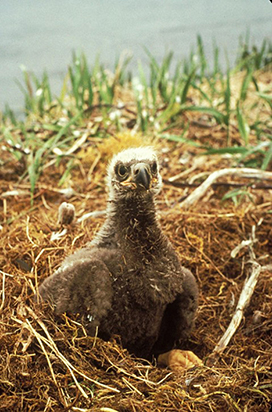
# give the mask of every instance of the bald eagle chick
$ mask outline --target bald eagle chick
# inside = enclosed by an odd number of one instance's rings
[[[155,197],[160,191],[162,182],[157,155],[150,146],[133,149],[128,149],[114,156],[108,167],[108,201],[106,222],[90,244],[66,258],[58,270],[43,282],[39,289],[39,293],[42,298],[51,302],[57,313],[67,312],[80,314],[89,334],[94,334],[97,328],[100,338],[108,339],[113,335],[119,335],[124,347],[137,356],[150,359],[154,356],[159,356],[159,361],[171,366],[171,358],[180,367],[185,358],[189,359],[185,367],[202,363],[192,352],[170,351],[174,348],[180,348],[191,332],[197,307],[198,291],[195,279],[191,272],[182,266],[178,257],[167,237],[163,233],[156,217]]]

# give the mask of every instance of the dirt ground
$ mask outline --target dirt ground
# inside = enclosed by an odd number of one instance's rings
[[[75,316],[55,316],[49,307],[35,304],[33,298],[38,285],[58,267],[63,258],[89,241],[102,224],[105,215],[96,214],[66,228],[66,233],[52,238],[52,234],[63,231],[57,224],[58,206],[64,201],[70,201],[75,206],[77,219],[90,212],[104,210],[106,205],[105,167],[113,152],[138,142],[136,138],[123,139],[119,136],[118,141],[111,139],[105,143],[94,139],[87,140],[84,148],[77,153],[78,160],[66,184],[66,189],[70,187],[74,190],[68,200],[69,189],[63,192],[58,182],[66,167],[65,160],[45,168],[36,187],[34,205],[30,206],[29,183],[25,180],[18,181],[22,165],[11,159],[7,168],[0,173],[1,206],[0,285],[0,411],[142,411],[269,411],[272,403],[272,278],[271,270],[272,222],[271,189],[249,189],[250,196],[240,197],[237,205],[230,199],[222,202],[222,196],[232,188],[227,185],[217,185],[209,189],[205,196],[188,210],[181,208],[182,200],[194,189],[177,186],[181,182],[186,183],[194,176],[200,175],[194,182],[201,182],[211,171],[230,166],[231,159],[219,157],[196,157],[197,149],[179,143],[170,143],[164,140],[156,143],[161,160],[164,183],[163,191],[158,198],[158,214],[163,229],[174,245],[184,266],[188,267],[196,276],[201,294],[195,328],[188,345],[204,362],[204,366],[188,371],[174,372],[135,358],[122,348],[117,336],[107,343],[97,338],[88,337]],[[262,268],[250,302],[243,314],[241,323],[225,349],[220,355],[215,356],[214,349],[231,321],[246,278],[251,274],[254,266],[249,247],[245,245],[231,254],[242,242],[253,238],[251,251]],[[225,178],[220,181],[240,183],[241,179]],[[200,129],[192,131],[192,135],[203,134]],[[184,173],[172,183],[169,178]],[[214,129],[215,142],[219,135]]]

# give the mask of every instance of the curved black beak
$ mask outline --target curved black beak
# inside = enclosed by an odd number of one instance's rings
[[[135,166],[134,173],[134,180],[136,184],[143,187],[147,190],[150,188],[151,180],[151,176],[149,168],[146,164],[139,164]]]

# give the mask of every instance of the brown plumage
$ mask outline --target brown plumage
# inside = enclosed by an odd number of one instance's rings
[[[90,334],[94,334],[98,326],[98,336],[107,339],[114,334],[120,335],[123,346],[139,357],[150,358],[182,344],[190,334],[197,306],[197,287],[195,279],[189,270],[181,266],[179,259],[168,239],[162,232],[156,217],[155,198],[161,187],[161,179],[157,157],[152,148],[127,149],[113,157],[108,169],[108,182],[109,196],[106,220],[100,231],[89,245],[66,258],[58,270],[43,282],[39,289],[39,293],[44,300],[50,300],[57,313],[68,312],[81,314],[87,330]]]

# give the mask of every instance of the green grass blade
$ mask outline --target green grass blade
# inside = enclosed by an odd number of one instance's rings
[[[252,81],[253,73],[253,66],[249,67],[245,76],[242,83],[240,94],[240,100],[244,101],[246,99],[249,86],[251,81]]]
[[[193,69],[191,73],[189,75],[184,85],[181,95],[181,104],[185,104],[186,100],[187,100],[187,96],[190,85],[191,87],[192,81],[192,80],[195,76],[196,69]]]
[[[272,159],[272,143],[271,141],[267,152],[263,160],[263,164],[262,162],[261,168],[262,170],[266,170],[270,163]]]
[[[143,90],[145,98],[146,104],[148,105],[149,103],[148,88],[149,90],[148,86],[145,73],[141,63],[140,61],[138,64],[138,70],[139,72],[141,85],[143,86]]]
[[[222,154],[220,155],[227,154],[233,154],[231,155],[239,154],[243,154],[247,153],[248,149],[242,146],[228,146],[230,147],[225,147],[216,149],[214,148],[210,148],[204,152],[205,155]]]
[[[204,75],[205,77],[205,72],[208,64],[207,63],[207,62],[204,50],[204,45],[201,37],[198,33],[197,38],[197,47],[200,63],[200,79],[203,79]]]
[[[175,142],[181,143],[185,143],[195,147],[203,147],[202,145],[198,143],[193,140],[185,138],[184,136],[188,129],[188,126],[183,132],[181,135],[171,134],[163,134],[159,136],[160,138]]]
[[[228,127],[229,124],[231,108],[230,110],[231,95],[230,78],[230,70],[227,71],[226,84],[226,88],[224,93],[224,97],[226,113],[225,115],[224,122]]]
[[[214,77],[219,73],[220,73],[219,56],[219,48],[216,43],[214,39],[213,41],[213,48],[214,62],[213,73],[213,77]]]
[[[238,125],[239,131],[243,140],[246,146],[249,142],[249,137],[250,129],[248,124],[240,109],[240,107],[239,102],[237,105],[236,112],[238,123]]]
[[[257,95],[268,103],[271,109],[272,109],[272,95],[270,95],[263,93],[257,93]]]
[[[217,110],[213,108],[209,107],[201,106],[187,106],[183,105],[185,106],[181,106],[181,111],[194,111],[206,114],[211,116],[214,117],[217,122],[221,124],[224,123],[225,117],[225,115]]]
[[[253,202],[254,202],[253,198],[249,192],[245,189],[241,188],[242,189],[235,189],[228,192],[222,197],[222,201],[224,201],[230,199],[232,200],[235,206],[236,206],[241,202],[243,198],[248,197],[252,203]]]

